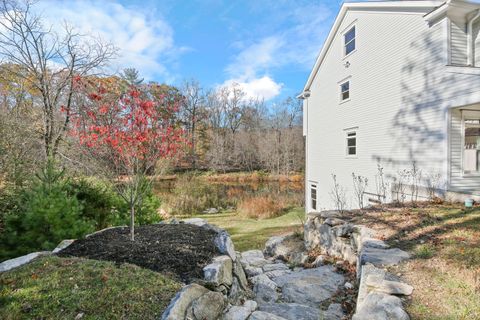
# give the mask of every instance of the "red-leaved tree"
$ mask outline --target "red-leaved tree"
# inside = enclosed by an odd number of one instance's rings
[[[134,236],[135,208],[141,203],[142,197],[150,186],[152,180],[149,176],[154,176],[156,161],[174,156],[183,142],[183,131],[177,124],[175,117],[181,102],[179,98],[172,99],[167,93],[163,94],[158,90],[159,86],[154,84],[138,86],[131,86],[122,93],[115,89],[106,89],[105,84],[97,84],[93,85],[91,80],[78,79],[78,85],[88,91],[79,107],[78,113],[73,117],[74,133],[84,150],[96,159],[103,173],[111,178],[118,193],[128,204],[130,209],[130,237],[133,242]]]

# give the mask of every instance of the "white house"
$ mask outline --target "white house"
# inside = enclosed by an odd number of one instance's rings
[[[480,4],[460,1],[402,1],[347,3],[343,4],[300,96],[304,104],[304,134],[306,138],[306,211],[335,208],[332,173],[336,176],[340,191],[345,190],[346,207],[358,207],[353,184],[352,172],[369,180],[363,201],[387,201],[407,193],[406,200],[410,199],[412,175],[404,174],[402,170],[411,170],[414,162],[421,174],[416,175],[419,181],[420,196],[435,188],[447,195],[480,195]],[[379,164],[383,169],[383,185],[378,168]],[[386,192],[382,192],[382,186],[386,187]],[[403,191],[397,189],[404,185]]]

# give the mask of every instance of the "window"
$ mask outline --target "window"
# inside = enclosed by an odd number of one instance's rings
[[[347,132],[347,138],[346,136],[347,144],[347,156],[355,156],[357,153],[356,146],[357,148],[356,139],[356,132],[354,131],[349,131],[351,132]]]
[[[350,88],[349,81],[347,81],[341,84],[341,101],[345,101],[349,99],[350,97],[350,93],[349,95]]]
[[[349,31],[344,34],[344,44],[345,56],[349,54],[355,50],[355,26],[353,26]]]
[[[310,190],[311,194],[310,196],[311,202],[311,209],[313,210],[317,210],[317,186],[315,184],[311,184]]]
[[[475,115],[471,112],[467,111],[467,115],[464,119],[464,139],[463,162],[463,170],[465,174],[478,174],[480,170],[480,114]]]

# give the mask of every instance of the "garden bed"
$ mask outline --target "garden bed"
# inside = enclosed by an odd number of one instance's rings
[[[110,229],[104,231],[76,241],[57,255],[66,257],[72,256],[111,261],[118,263],[129,263],[160,272],[169,274],[185,282],[190,282],[194,279],[203,278],[203,267],[210,263],[214,256],[218,256],[219,252],[214,243],[215,231],[189,224],[158,224],[137,227],[135,231],[135,241],[131,241],[129,237],[129,228],[125,227]]]

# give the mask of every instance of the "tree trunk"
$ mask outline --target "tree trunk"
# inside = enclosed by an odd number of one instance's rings
[[[135,240],[134,231],[134,223],[135,211],[135,207],[132,203],[130,206],[130,237],[131,241],[133,241]]]

